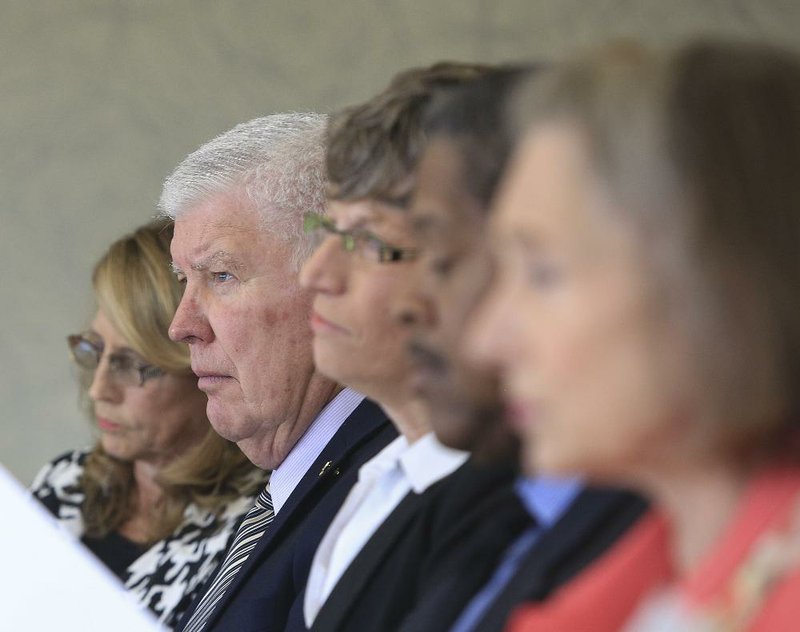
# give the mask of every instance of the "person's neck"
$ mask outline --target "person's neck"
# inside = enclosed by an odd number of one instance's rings
[[[137,513],[146,513],[158,503],[162,497],[163,491],[157,480],[157,476],[161,469],[161,466],[150,462],[142,461],[135,461],[133,465],[133,472],[136,485],[136,501]]]
[[[693,571],[718,538],[722,535],[734,515],[746,482],[747,474],[727,461],[712,464],[692,465],[671,471],[668,476],[652,477],[649,486],[650,496],[665,514],[671,524],[673,562],[679,575],[685,576]]]
[[[399,433],[403,435],[410,444],[416,441],[432,431],[426,405],[418,399],[411,396],[397,396],[395,397],[385,397],[373,400],[379,404]]]
[[[239,446],[245,454],[256,466],[266,470],[273,470],[278,468],[327,404],[343,390],[342,386],[314,371],[307,381],[302,398],[295,407],[292,415],[266,436],[255,437],[247,441],[239,442]]]
[[[163,491],[156,478],[161,467],[151,462],[138,460],[133,462],[133,473],[135,484],[130,501],[132,505],[132,512],[130,516],[118,529],[119,534],[131,541],[139,543],[146,543],[151,538],[151,525],[155,509],[162,497]]]

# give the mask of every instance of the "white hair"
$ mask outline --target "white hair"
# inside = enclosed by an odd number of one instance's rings
[[[313,251],[313,241],[303,233],[302,215],[306,212],[325,213],[325,132],[328,116],[314,113],[282,113],[254,119],[241,124],[211,140],[186,157],[165,180],[158,206],[162,215],[175,219],[192,206],[211,195],[233,191],[243,194],[260,216],[262,228],[293,245],[292,264],[297,270]]]

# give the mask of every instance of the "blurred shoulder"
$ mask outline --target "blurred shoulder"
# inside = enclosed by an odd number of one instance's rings
[[[85,461],[91,450],[83,448],[70,451],[60,455],[43,466],[37,474],[31,487],[31,491],[38,496],[44,488],[62,488],[76,485],[84,471]]]
[[[89,449],[78,449],[61,455],[51,461],[42,468],[35,478],[30,491],[36,499],[44,505],[69,532],[78,537],[83,534],[83,524],[81,508],[85,495],[81,486],[81,482]]]

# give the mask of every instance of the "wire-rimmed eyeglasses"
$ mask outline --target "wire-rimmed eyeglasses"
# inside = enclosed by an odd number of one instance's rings
[[[368,260],[384,263],[407,261],[415,259],[419,253],[417,249],[392,246],[368,231],[359,229],[351,230],[342,230],[337,228],[335,224],[330,218],[314,213],[306,213],[304,217],[303,228],[306,233],[310,233],[320,231],[328,235],[336,235],[341,238],[342,248],[347,252],[355,252]]]
[[[118,384],[133,386],[143,386],[147,380],[159,377],[165,373],[162,369],[154,365],[146,363],[140,358],[128,352],[116,352],[110,354],[108,360],[108,367],[111,375]],[[104,343],[101,337],[91,331],[67,336],[71,359],[80,368],[92,372],[96,370],[100,364],[104,350]]]

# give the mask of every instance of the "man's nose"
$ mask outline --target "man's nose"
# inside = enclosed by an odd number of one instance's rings
[[[210,326],[203,302],[187,287],[174,315],[168,331],[170,339],[176,342],[182,342],[190,344],[200,341],[209,342],[213,336],[213,331]]]

